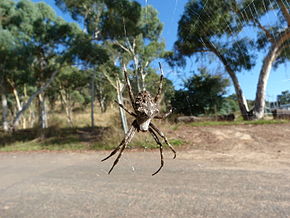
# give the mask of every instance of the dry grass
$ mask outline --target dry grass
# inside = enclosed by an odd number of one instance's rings
[[[74,114],[72,127],[68,122],[65,113],[55,113],[49,115],[49,128],[45,130],[41,130],[37,128],[19,130],[13,133],[6,133],[0,132],[0,151],[21,151],[44,150],[100,150],[111,149],[115,147],[120,143],[124,136],[119,116],[119,112],[116,108],[112,108],[105,113],[101,113],[98,109],[95,114],[95,128],[90,127],[91,122],[89,110],[85,111],[80,111]],[[154,148],[158,147],[152,137],[149,133],[137,133],[127,148]],[[170,142],[176,146],[183,144],[183,141],[178,139],[171,139]],[[170,123],[165,122],[156,121],[157,125],[162,127],[167,126],[169,129]],[[133,120],[132,117],[127,117],[129,127]]]

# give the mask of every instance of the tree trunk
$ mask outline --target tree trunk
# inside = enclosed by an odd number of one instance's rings
[[[264,117],[265,103],[266,89],[268,80],[271,70],[273,64],[277,57],[279,56],[283,49],[283,43],[290,38],[290,28],[288,28],[275,43],[273,43],[267,55],[264,59],[262,67],[260,72],[259,79],[257,87],[255,102],[255,104],[253,112],[253,118],[256,119],[260,119]]]
[[[11,84],[12,90],[13,88],[13,93],[15,98],[17,107],[17,111],[21,111],[22,109],[21,103],[19,97],[17,89]],[[21,120],[22,124],[22,128],[25,129],[26,127],[26,118],[23,116]]]
[[[38,96],[39,104],[39,124],[40,128],[45,129],[48,127],[48,122],[47,109],[45,99],[45,97],[41,95],[43,94],[39,94]]]
[[[125,134],[128,132],[128,126],[125,112],[120,106],[119,109],[122,125],[123,130]],[[122,93],[123,91],[123,87],[121,86],[125,86],[118,80],[117,81],[117,99],[119,104],[124,104]]]
[[[141,80],[142,90],[146,90],[146,86],[145,82],[146,72],[145,74],[143,70],[140,70]]]
[[[67,97],[67,95],[64,90],[60,90],[60,94],[62,105],[62,106],[65,110],[68,124],[72,127],[73,127],[72,110],[71,101],[70,97]],[[70,93],[67,94],[70,95]]]
[[[95,125],[94,112],[95,104],[94,106],[95,102],[95,75],[96,74],[92,73],[91,78],[91,126],[94,127]]]
[[[139,70],[139,61],[137,56],[135,54],[134,56],[134,69],[136,78],[137,90],[139,92],[141,91],[141,87],[140,83],[139,74],[140,73]]]
[[[100,105],[101,111],[102,113],[106,112],[106,107],[105,102],[106,98],[103,94],[103,91],[101,87],[99,86],[97,97],[98,101]]]
[[[7,120],[8,114],[8,108],[7,99],[3,82],[2,85],[1,95],[2,105],[2,124],[4,132],[7,132],[9,130],[8,119]]]
[[[249,120],[252,118],[250,113],[246,99],[241,88],[237,77],[235,73],[228,64],[226,60],[222,54],[217,50],[215,46],[214,46],[210,43],[207,44],[207,45],[210,50],[218,57],[223,64],[231,79],[233,83],[237,97],[240,110],[242,116],[244,120]]]
[[[57,71],[56,71],[54,72],[53,72],[49,80],[34,93],[33,94],[23,106],[21,111],[18,111],[12,123],[13,130],[14,129],[15,129],[18,124],[19,121],[23,114],[30,106],[33,101],[37,96],[45,91],[50,85],[54,79],[57,73]]]

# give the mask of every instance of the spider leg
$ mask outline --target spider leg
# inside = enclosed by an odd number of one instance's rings
[[[161,73],[160,79],[159,86],[157,93],[154,100],[156,102],[158,102],[160,98],[162,88],[163,74],[164,74],[163,71],[162,67],[160,62],[159,61],[159,66]]]
[[[135,100],[131,85],[129,80],[127,70],[125,65],[123,65],[123,69],[125,77],[125,79],[128,89],[129,95],[131,102],[132,105],[135,111],[136,108],[135,105],[134,101],[135,103]]]
[[[128,144],[132,139],[136,131],[136,129],[134,121],[131,127],[125,137],[119,145],[119,146],[112,151],[109,156],[103,159],[102,161],[104,161],[108,159],[112,156],[117,153],[118,150],[120,150],[120,152],[118,156],[114,162],[113,165],[109,171],[108,174],[110,174],[113,169],[118,162],[124,150]],[[120,149],[121,147],[121,151]]]
[[[115,100],[116,103],[129,114],[132,116],[136,117],[138,116],[134,113],[130,111],[126,108],[125,107],[123,104],[119,103]]]
[[[173,159],[177,158],[176,157],[176,152],[173,147],[172,147],[168,141],[168,140],[162,131],[161,131],[152,123],[150,123],[150,127],[152,127],[152,129],[158,133],[164,140],[165,142],[169,147],[174,154]]]
[[[172,112],[174,110],[170,109],[171,110],[166,113],[167,114],[161,115],[157,115],[153,118],[158,119],[164,119],[169,116]]]
[[[119,145],[119,146],[116,147],[110,154],[110,155],[105,158],[101,160],[102,162],[108,159],[116,153],[117,153],[117,152],[120,148],[125,142],[125,138],[124,138]]]
[[[149,131],[155,140],[156,142],[159,146],[160,150],[161,164],[159,168],[156,172],[152,174],[152,176],[156,175],[162,168],[164,164],[163,155],[163,151],[162,144],[159,139],[155,132],[154,132],[152,128],[149,128]]]

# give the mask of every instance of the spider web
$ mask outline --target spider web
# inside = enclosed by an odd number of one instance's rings
[[[253,33],[253,29],[255,33],[257,33],[257,28],[251,19],[251,17],[254,18],[259,19],[258,10],[256,4],[261,1],[263,5],[263,13],[264,15],[260,18],[262,25],[266,27],[269,31],[273,38],[275,43],[281,36],[281,30],[285,28],[285,23],[282,23],[280,16],[281,11],[278,9],[280,8],[277,0],[252,0],[243,8],[239,9],[241,17],[237,17],[236,22],[243,27],[242,32],[237,32],[233,30],[230,23],[227,23],[224,17],[221,17],[226,24],[227,31],[231,34],[223,37],[230,44],[236,43],[239,50],[242,51],[240,43],[242,42],[238,41],[243,37],[247,37],[250,43],[255,43],[257,35]],[[203,21],[201,17],[201,14],[191,9],[190,8],[190,12],[196,19],[194,26],[196,26],[200,29],[200,33],[205,34],[203,27]],[[187,69],[196,69],[197,67],[194,68],[194,65],[201,66],[203,61],[200,61],[201,57],[197,55],[197,58],[191,59],[190,57],[190,61],[187,60]],[[207,7],[208,1],[204,1],[204,5],[201,11],[202,12],[204,11],[206,15],[209,19],[213,18],[213,12]],[[266,97],[267,95],[267,100],[273,101],[273,95],[267,90]],[[218,40],[213,37],[211,41],[212,45],[217,49],[219,49],[215,43]],[[286,0],[282,0],[285,6],[290,10],[290,3]],[[290,74],[286,72],[287,67],[287,62],[285,62],[285,74],[284,76],[289,78]],[[215,69],[222,68],[224,67],[219,63],[213,65]],[[246,64],[246,59],[245,55],[241,51],[242,55],[242,61]],[[200,39],[201,43],[206,47],[205,43],[201,36]],[[244,70],[243,73],[249,73],[253,74],[253,71],[249,71]],[[211,35],[215,35],[215,31],[210,30]],[[289,39],[286,43],[289,48],[290,41]],[[278,30],[273,29],[274,25],[278,27]],[[185,75],[183,74],[182,80],[186,79]],[[194,111],[193,105],[189,105]],[[265,7],[270,4],[269,8]],[[263,35],[267,33],[262,32]]]

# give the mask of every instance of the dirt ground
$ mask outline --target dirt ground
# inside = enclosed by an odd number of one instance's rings
[[[254,164],[259,163],[263,166],[267,165],[269,166],[276,165],[277,167],[290,166],[290,124],[267,124],[263,125],[232,125],[216,126],[194,127],[187,125],[181,125],[175,130],[164,130],[170,138],[177,138],[187,142],[183,148],[182,158],[193,159],[212,159],[226,161],[226,160],[248,164]]]
[[[30,152],[0,153],[0,217],[172,217],[290,217],[290,124],[282,125],[247,125],[208,127],[199,127],[181,126],[174,130],[163,129],[170,138],[179,138],[186,142],[186,146],[177,148],[177,159],[171,160],[172,154],[169,150],[165,150],[165,166],[155,177],[150,175],[160,166],[159,150],[126,150],[120,161],[111,174],[107,174],[115,158],[104,162],[100,162],[110,151],[88,152]]]

